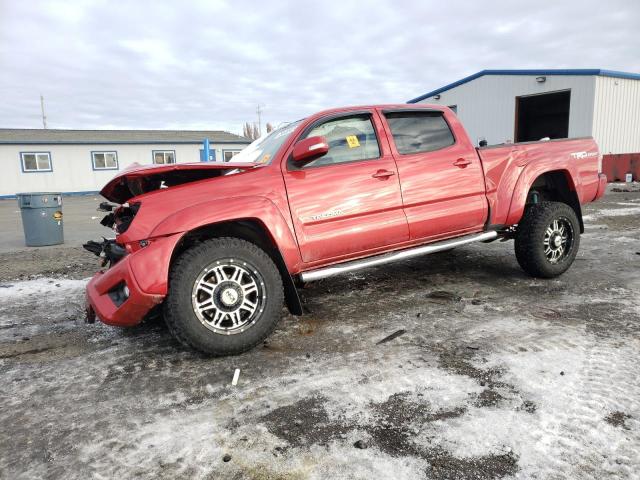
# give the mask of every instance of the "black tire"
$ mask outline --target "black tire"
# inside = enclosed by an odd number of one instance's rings
[[[240,354],[256,346],[272,333],[281,317],[284,297],[282,280],[278,269],[269,255],[252,243],[236,238],[224,237],[208,240],[187,250],[177,259],[170,273],[169,293],[164,303],[164,317],[171,334],[184,346],[206,354],[216,356]],[[207,312],[196,313],[196,295],[206,294],[206,290],[198,289],[200,278],[208,285],[218,281],[217,274],[205,273],[219,268],[218,263],[232,269],[237,266],[243,271],[242,275],[255,275],[254,280],[251,276],[243,277],[255,282],[259,289],[252,293],[258,306],[248,319],[245,328],[229,326],[235,320],[229,316],[216,327],[216,321],[207,322]],[[224,317],[223,307],[232,308],[222,303],[225,290],[233,290],[233,288],[225,288],[224,282],[231,284],[231,280],[224,277],[210,293],[211,309]],[[235,307],[244,302],[236,296]],[[206,280],[202,275],[210,275],[210,280]],[[228,332],[233,328],[233,334]]]
[[[559,276],[571,266],[578,252],[580,240],[580,226],[574,210],[567,204],[556,202],[542,202],[528,206],[521,221],[518,225],[515,241],[515,252],[517,260],[522,269],[533,277],[546,278],[551,278]],[[567,238],[562,245],[555,245],[556,237],[560,236],[559,242],[563,242],[564,235],[556,233],[549,238],[550,249],[545,245],[547,230],[556,220],[560,226],[565,226],[564,230],[549,229],[554,232],[567,231]],[[558,254],[558,249],[564,245],[562,253]],[[557,254],[560,256],[556,259],[549,258]]]

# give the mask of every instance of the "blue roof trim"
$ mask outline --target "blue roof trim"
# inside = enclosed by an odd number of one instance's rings
[[[596,69],[525,69],[523,70],[484,70],[442,87],[410,100],[406,103],[415,103],[443,92],[486,75],[565,75],[586,76],[595,75],[640,80],[640,74],[609,70]]]

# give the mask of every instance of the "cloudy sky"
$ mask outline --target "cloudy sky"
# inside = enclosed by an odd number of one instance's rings
[[[256,105],[262,105],[264,121],[276,123],[298,119],[314,111],[333,106],[372,103],[402,102],[485,68],[599,68],[640,72],[640,0],[616,1],[558,0],[469,2],[461,1],[296,1],[286,2],[205,0],[201,1],[0,0],[0,127],[41,127],[39,93],[45,97],[49,128],[147,128],[224,129],[239,133],[244,121],[256,121]]]

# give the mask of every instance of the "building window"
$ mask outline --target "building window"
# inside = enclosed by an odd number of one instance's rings
[[[233,157],[239,153],[240,153],[240,150],[223,150],[223,158],[224,162],[228,162],[232,160]]]
[[[48,172],[52,171],[51,156],[49,152],[21,152],[21,158],[22,168],[23,172]]]
[[[171,150],[163,151],[153,150],[153,164],[170,164],[175,163],[175,151]]]
[[[113,151],[108,152],[91,152],[92,156],[92,162],[94,170],[118,170],[118,165],[117,152]]]
[[[443,116],[440,112],[395,112],[386,114],[386,118],[392,133],[393,138],[398,152],[402,155],[435,151],[451,146],[455,143],[454,137],[448,125]]]

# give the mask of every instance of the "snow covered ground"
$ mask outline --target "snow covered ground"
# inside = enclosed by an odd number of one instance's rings
[[[511,242],[474,246],[312,284],[303,293],[310,313],[299,319],[286,315],[278,330],[263,346],[237,358],[207,359],[177,347],[160,323],[124,330],[82,323],[83,279],[47,278],[0,282],[0,478],[232,478],[287,479],[392,478],[483,479],[496,478],[640,478],[640,446],[640,194],[614,194],[601,204],[588,207],[580,254],[571,270],[558,279],[545,281],[528,278],[517,267]],[[378,341],[401,329],[404,333],[383,344]],[[241,370],[238,385],[230,385],[236,367]]]

